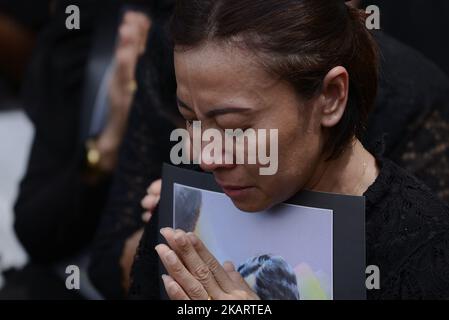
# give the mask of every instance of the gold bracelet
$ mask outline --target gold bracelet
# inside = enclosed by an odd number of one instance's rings
[[[131,80],[128,84],[127,89],[129,93],[133,94],[137,91],[138,87],[137,82],[135,80]]]
[[[88,139],[86,143],[86,149],[87,151],[86,158],[89,168],[93,169],[97,169],[99,165],[101,160],[101,156],[100,152],[97,147],[95,139]]]

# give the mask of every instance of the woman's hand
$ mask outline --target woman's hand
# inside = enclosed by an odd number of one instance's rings
[[[253,292],[245,281],[235,269],[232,263],[227,262],[222,266],[208,250],[200,239],[192,233],[186,233],[180,230],[174,230],[170,228],[165,228],[160,231],[169,245],[160,244],[155,248],[169,274],[162,277],[168,296],[173,300],[260,300],[258,296]]]
[[[142,199],[141,203],[142,207],[146,210],[142,216],[142,220],[146,223],[148,223],[151,218],[153,212],[160,200],[161,188],[161,186],[162,182],[161,179],[154,181],[147,190],[147,195]]]

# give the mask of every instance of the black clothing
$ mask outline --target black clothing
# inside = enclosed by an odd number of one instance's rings
[[[83,297],[79,294],[78,290],[68,290],[62,277],[58,276],[54,270],[45,265],[41,265],[31,262],[20,270],[9,270],[3,273],[5,283],[0,292],[0,301],[3,300],[83,300]]]
[[[25,111],[36,129],[26,173],[20,185],[19,195],[15,205],[15,222],[14,226],[17,236],[32,260],[41,263],[52,263],[79,253],[92,239],[108,193],[109,181],[106,179],[97,184],[89,184],[84,180],[83,173],[84,146],[80,143],[79,134],[83,89],[87,65],[94,27],[104,1],[100,3],[87,0],[79,1],[58,1],[54,17],[39,37],[24,88],[24,101]],[[70,3],[80,6],[82,26],[80,30],[67,30],[65,26],[65,7]]]
[[[11,17],[21,24],[33,31],[37,31],[44,26],[50,15],[50,6],[51,0],[36,0],[32,1],[26,0],[0,0],[0,13],[3,13]]]
[[[441,198],[449,204],[449,80],[443,72],[434,64],[425,58],[418,52],[400,43],[394,39],[382,33],[376,33],[376,37],[380,47],[381,61],[379,88],[375,109],[370,116],[365,139],[363,143],[370,149],[375,149],[378,141],[384,140],[384,155],[417,177],[433,190]]]
[[[389,160],[379,159],[380,174],[373,185],[365,192],[366,202],[366,245],[367,265],[375,265],[379,267],[381,279],[380,290],[374,290],[368,291],[368,299],[449,299],[449,207],[434,196],[428,187]],[[131,298],[142,299],[159,299],[158,256],[154,249],[157,237],[157,214],[146,227],[136,258],[132,276]]]
[[[382,167],[378,180],[365,192],[366,202],[366,229],[367,265],[375,265],[379,267],[381,275],[380,290],[372,290],[368,292],[368,299],[449,299],[449,206],[437,198],[428,187],[389,160],[383,160],[379,162]]]

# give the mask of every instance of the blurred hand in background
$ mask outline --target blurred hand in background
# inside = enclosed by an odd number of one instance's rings
[[[101,155],[100,168],[104,171],[110,172],[115,168],[117,160],[118,150],[125,131],[129,112],[137,87],[135,76],[136,67],[140,56],[144,53],[149,31],[151,27],[151,22],[148,16],[139,12],[130,11],[125,14],[121,25],[119,29],[117,45],[115,53],[113,69],[110,80],[109,87],[109,105],[110,107],[108,120],[105,129],[98,139],[96,146]]]

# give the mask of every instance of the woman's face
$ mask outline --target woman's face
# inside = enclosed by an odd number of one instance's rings
[[[260,164],[201,164],[203,170],[212,172],[217,182],[240,210],[251,212],[260,211],[286,200],[308,185],[321,158],[321,153],[324,137],[321,124],[320,112],[314,108],[315,98],[307,101],[298,96],[290,85],[267,74],[256,62],[256,58],[247,51],[234,47],[209,43],[200,47],[187,50],[175,50],[175,65],[178,88],[179,111],[188,122],[194,120],[201,121],[202,129],[214,128],[223,131],[227,129],[278,129],[278,170],[276,174],[264,176],[259,173]],[[269,140],[267,138],[267,150],[269,150]]]

